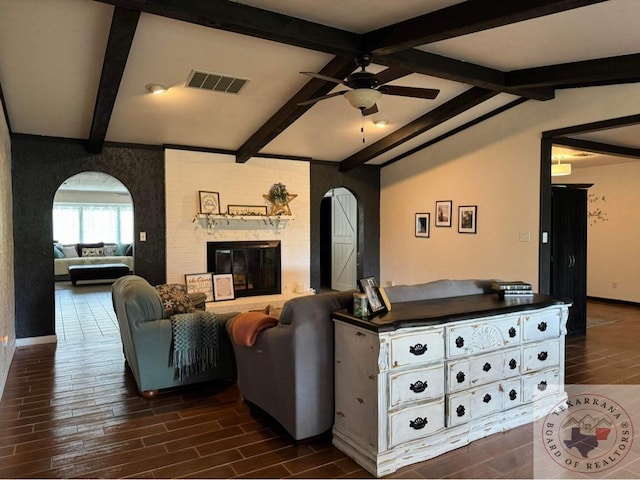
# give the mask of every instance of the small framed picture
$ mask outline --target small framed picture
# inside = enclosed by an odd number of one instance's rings
[[[420,237],[429,238],[430,222],[430,213],[415,213],[415,236]]]
[[[232,300],[235,298],[234,287],[234,282],[232,274],[212,274],[213,282],[213,301],[219,301]]]
[[[458,222],[458,233],[466,233],[475,234],[477,231],[477,206],[459,206],[458,211],[459,215]]]
[[[199,196],[200,214],[220,214],[219,192],[199,191]]]
[[[252,216],[267,216],[267,205],[227,205],[227,212],[229,215]]]
[[[446,201],[436,201],[435,206],[435,218],[434,223],[435,227],[452,227],[452,220],[451,216],[452,212],[452,201],[448,200]]]
[[[359,286],[361,291],[366,294],[369,306],[370,313],[374,314],[386,310],[384,302],[380,294],[378,285],[374,277],[365,277],[360,279],[359,280]]]
[[[209,302],[213,301],[213,289],[211,273],[199,273],[197,274],[185,274],[185,282],[188,293],[203,293],[207,296],[205,302]]]

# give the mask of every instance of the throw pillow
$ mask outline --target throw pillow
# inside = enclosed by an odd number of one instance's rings
[[[54,246],[54,258],[64,258],[65,256],[60,246]]]
[[[125,256],[128,248],[130,247],[130,244],[126,243],[120,243],[122,244],[118,244],[115,250],[115,255],[118,256]]]
[[[104,246],[103,255],[106,256],[115,256],[115,252],[117,247],[117,245],[106,245]]]
[[[61,248],[63,254],[65,258],[74,258],[78,257],[78,253],[75,245],[63,245]]]
[[[187,292],[185,284],[162,284],[155,287],[161,298],[165,311],[165,318],[169,318],[174,314],[192,313],[196,311],[192,301]]]
[[[103,256],[104,254],[104,249],[102,248],[82,248],[81,252],[81,256],[84,257],[92,257]]]

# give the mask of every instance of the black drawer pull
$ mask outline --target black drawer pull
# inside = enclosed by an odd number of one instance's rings
[[[545,391],[547,388],[547,381],[542,381],[538,384],[537,389],[540,391]]]
[[[539,331],[543,332],[546,331],[547,327],[547,323],[543,321],[544,322],[540,322],[537,327]]]
[[[465,408],[463,405],[459,405],[456,410],[456,413],[458,417],[461,417],[465,415]]]
[[[484,398],[483,396],[483,401],[484,403],[488,403],[490,402],[492,398],[491,395],[487,394],[485,394]]]
[[[428,421],[426,417],[422,418],[418,417],[414,420],[409,422],[409,426],[414,429],[419,430],[423,428],[427,425]]]
[[[455,343],[457,348],[461,348],[463,347],[465,342],[464,343],[464,338],[463,338],[460,336],[458,336],[455,341]]]
[[[428,387],[427,382],[418,381],[415,383],[411,384],[409,388],[415,393],[420,393],[425,391],[427,387]]]
[[[417,356],[422,355],[426,352],[428,348],[427,345],[424,345],[419,343],[413,346],[410,346],[409,351],[413,354]]]
[[[517,361],[515,359],[511,359],[509,362],[509,366],[512,370],[517,368]]]
[[[489,364],[488,362],[484,364],[483,369],[484,372],[487,372],[492,368],[490,362]]]
[[[513,327],[511,327],[508,331],[509,336],[510,338],[514,338],[515,337],[517,333],[515,328]]]
[[[517,392],[513,389],[509,392],[509,398],[511,401],[516,400],[517,396]]]
[[[461,371],[457,373],[456,378],[458,383],[462,383],[464,382],[466,377],[465,376],[464,372]]]
[[[543,351],[539,353],[537,357],[539,361],[545,361],[548,357],[548,353],[545,351]]]

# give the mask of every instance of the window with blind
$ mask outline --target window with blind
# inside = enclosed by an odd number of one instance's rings
[[[129,204],[88,204],[60,203],[56,202],[53,208],[53,226],[54,240],[64,244],[87,243],[103,242],[108,243],[133,243],[133,207]]]

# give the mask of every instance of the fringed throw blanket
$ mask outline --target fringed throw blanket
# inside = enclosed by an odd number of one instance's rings
[[[170,319],[172,328],[172,346],[169,361],[169,365],[175,368],[175,378],[181,381],[192,375],[201,373],[212,367],[218,366],[218,324],[215,316],[212,312],[198,311],[193,313],[172,315]]]

